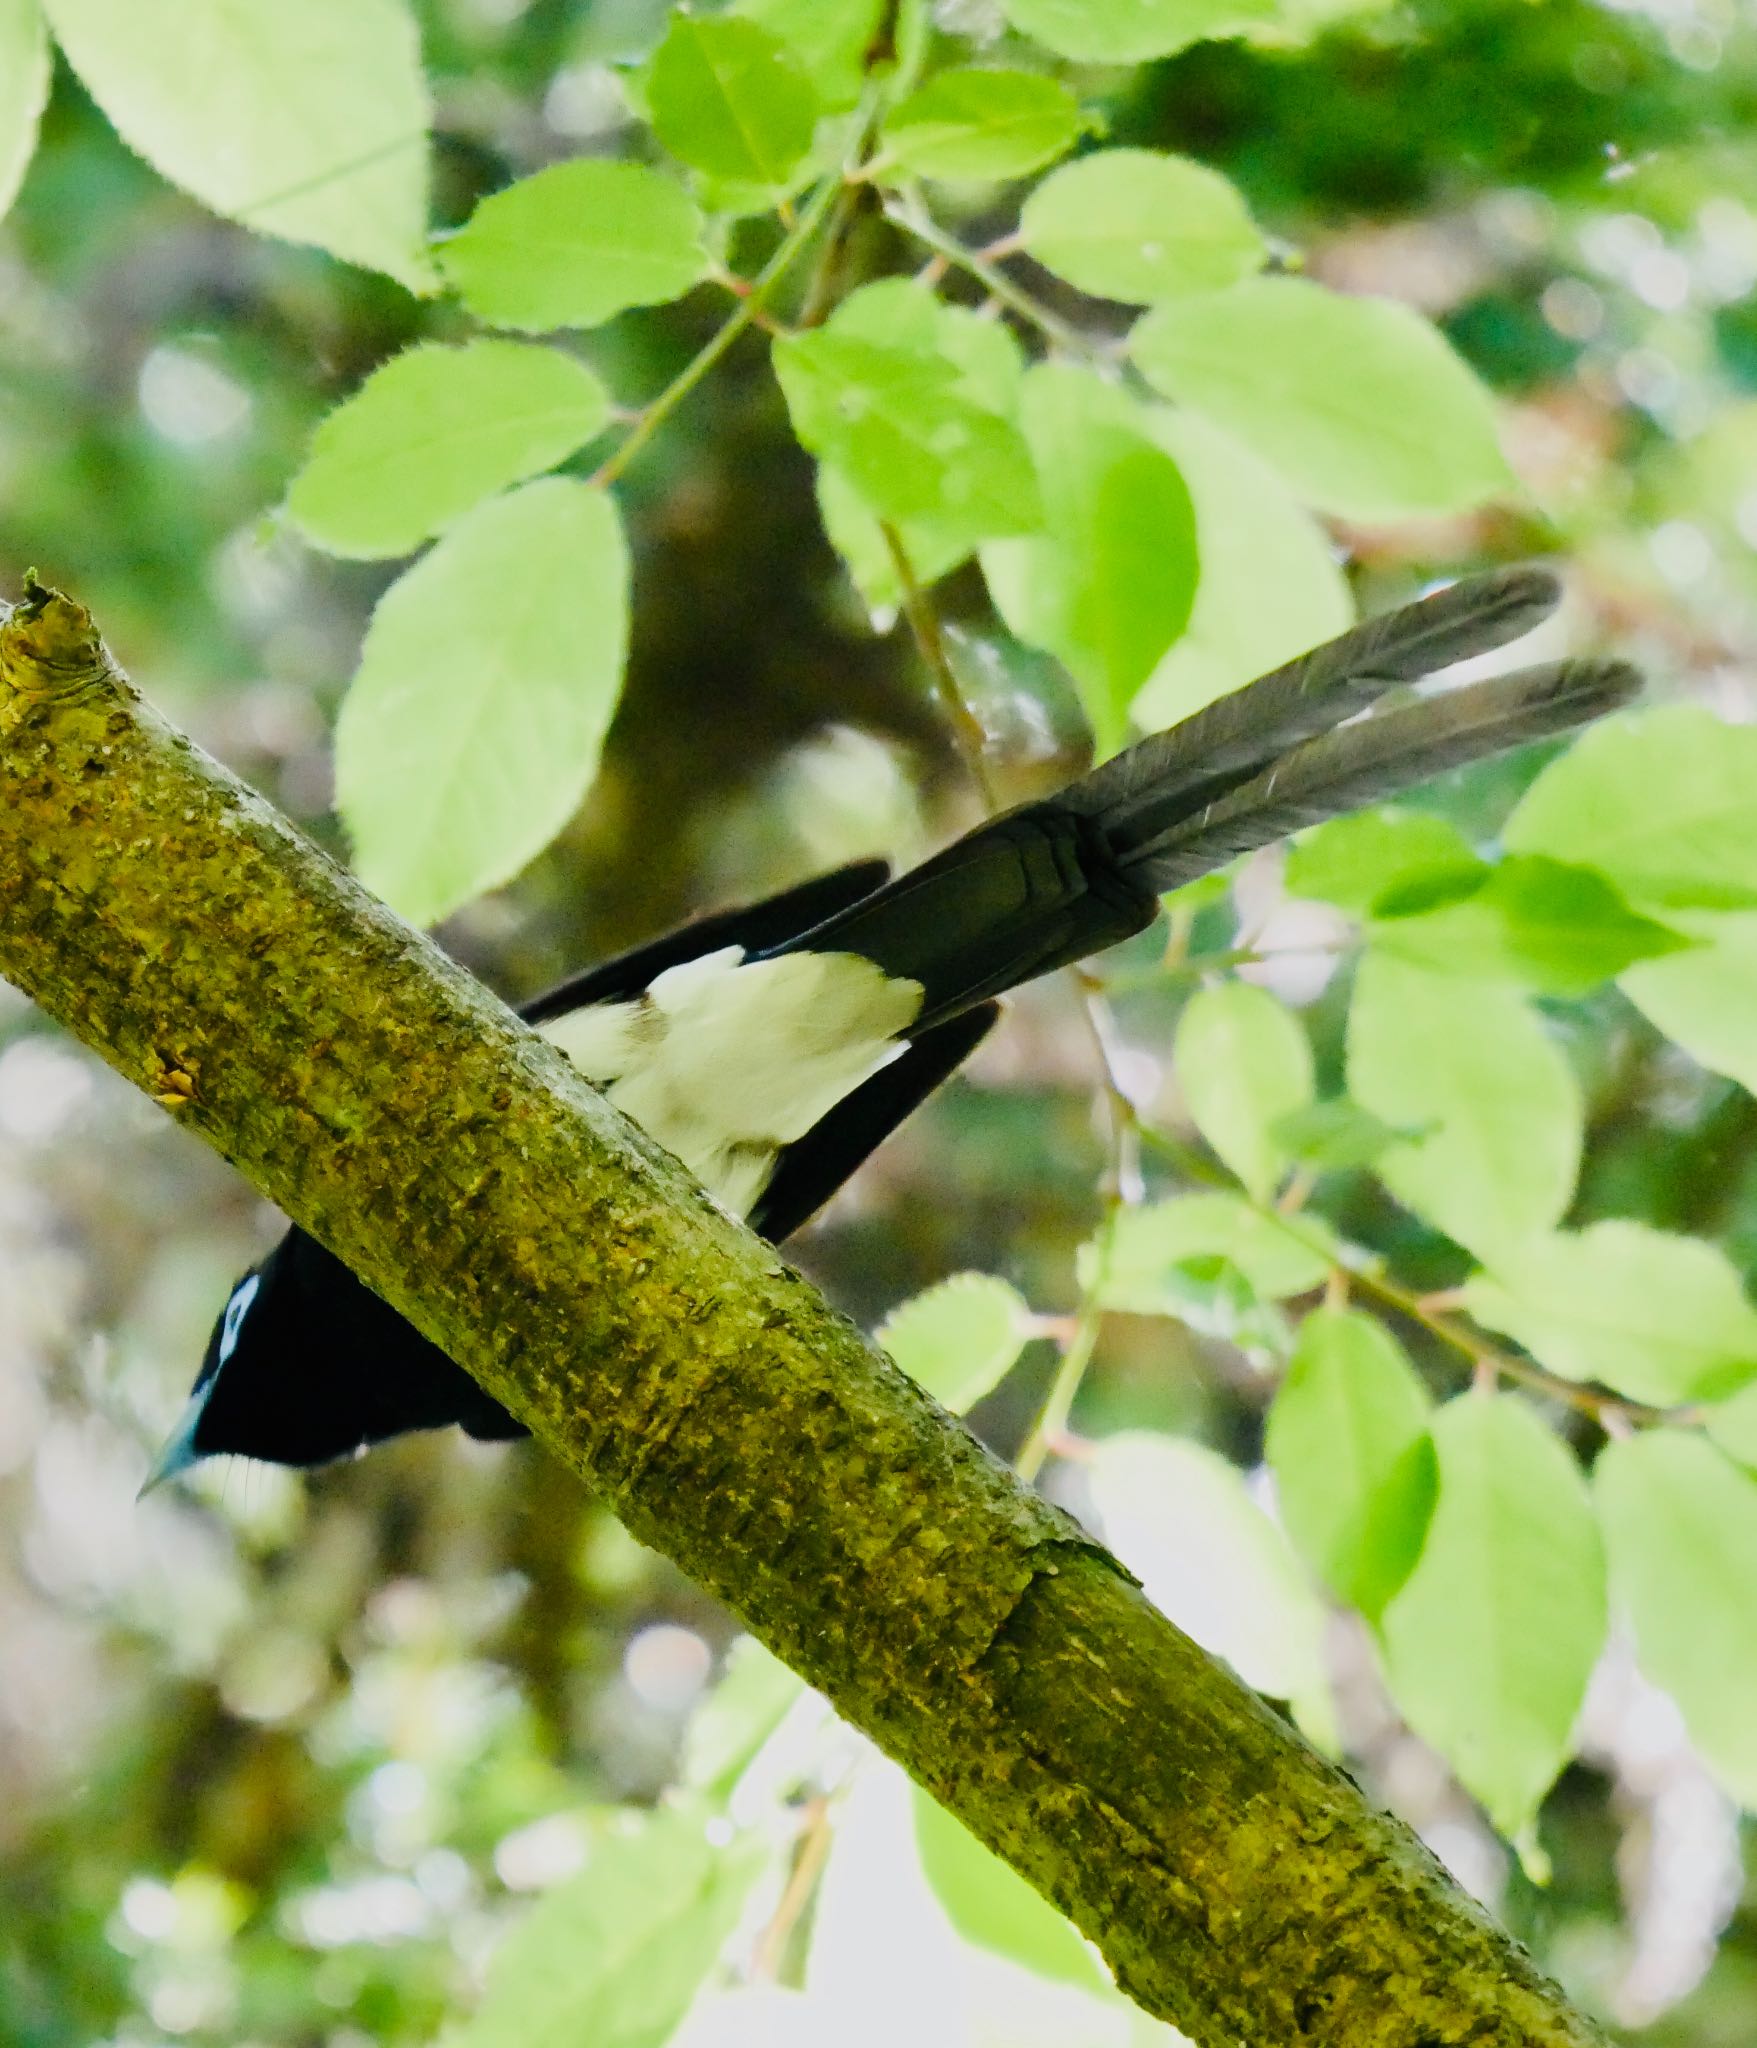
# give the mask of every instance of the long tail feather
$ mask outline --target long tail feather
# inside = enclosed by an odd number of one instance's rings
[[[1152,921],[1159,894],[1305,825],[1403,791],[1447,769],[1591,719],[1629,700],[1640,679],[1623,664],[1586,661],[1555,664],[1434,695],[1391,711],[1373,708],[1384,693],[1516,639],[1553,609],[1558,587],[1547,571],[1515,568],[1473,578],[1356,628],[1120,755],[1056,795],[1005,814],[791,942],[787,949],[852,950],[924,989],[917,1029],[930,1029],[979,1002],[1122,940]]]
[[[1064,793],[1064,800],[1089,815],[1102,815],[1107,841],[1121,857],[1161,836],[1167,821],[1222,795],[1298,745],[1367,710],[1386,691],[1500,647],[1528,632],[1554,609],[1561,592],[1555,577],[1540,568],[1512,568],[1471,578],[1359,626],[1128,750]]]
[[[1639,672],[1623,662],[1576,660],[1548,664],[1484,681],[1345,725],[1295,748],[1260,775],[1234,788],[1130,855],[1131,869],[1157,891],[1175,888],[1250,851],[1317,822],[1397,795],[1443,772],[1589,721],[1629,702],[1642,687]]]

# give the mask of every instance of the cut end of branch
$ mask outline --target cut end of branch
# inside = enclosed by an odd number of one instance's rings
[[[83,695],[118,675],[89,612],[80,604],[39,581],[33,569],[24,576],[22,600],[0,609],[0,702],[10,696],[33,702],[62,700]]]

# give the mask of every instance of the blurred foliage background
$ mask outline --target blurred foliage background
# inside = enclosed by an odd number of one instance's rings
[[[468,1998],[519,1902],[578,1868],[605,1807],[660,1794],[733,1635],[726,1617],[627,1537],[539,1452],[421,1438],[305,1482],[256,1468],[134,1505],[147,1453],[177,1409],[218,1301],[277,1225],[219,1160],[0,990],[0,2044],[426,2042]],[[1186,152],[1224,171],[1325,282],[1402,298],[1432,316],[1502,399],[1528,508],[1345,531],[1364,610],[1482,557],[1565,552],[1578,616],[1733,722],[1751,719],[1757,591],[1757,33],[1730,0],[1421,0],[1375,8],[1312,0],[1300,41],[1223,42],[1086,80],[1114,141]],[[385,569],[327,561],[265,521],[324,412],[388,354],[452,317],[385,280],[219,222],[145,169],[60,69],[38,157],[0,237],[0,581],[32,564],[90,604],[126,665],[197,737],[331,846],[331,720]],[[873,850],[909,857],[975,812],[906,633],[868,620],[829,549],[764,350],[749,347],[690,399],[626,482],[636,568],[632,669],[591,802],[536,867],[447,923],[444,942],[509,996],[702,908]],[[1613,1649],[1589,1697],[1581,1751],[1544,1810],[1552,1881],[1536,1885],[1387,1703],[1359,1624],[1338,1618],[1325,1645],[1351,1764],[1596,2012],[1663,2048],[1733,2048],[1757,2021],[1757,1893],[1737,1812],[1696,1759],[1672,1707]],[[795,1249],[802,1263],[866,1324],[938,1277],[971,1266],[1008,1277],[1038,1309],[1066,1308],[1107,1162],[1103,1102],[1079,1004],[1058,984],[1025,993],[972,1071],[897,1137]],[[646,0],[425,0],[418,11],[438,104],[437,219],[460,222],[484,191],[579,150],[613,149],[629,117],[615,67],[652,47],[667,11]],[[1566,1013],[1592,1126],[1578,1220],[1632,1211],[1757,1259],[1757,1112],[1742,1089],[1691,1064],[1611,991]],[[1075,1427],[1176,1431],[1255,1467],[1270,1383],[1245,1351],[1172,1321],[1108,1317]],[[1009,796],[1061,780],[1083,760],[1079,711],[1047,668],[984,699]],[[598,339],[596,364],[619,395],[657,390],[723,316],[707,288],[674,307],[628,314]],[[1346,1175],[1327,1206],[1431,1287],[1463,1276],[1447,1244]],[[1188,1129],[1166,1055],[1175,1009],[1150,990],[1122,1007],[1132,1093]],[[1296,955],[1275,986],[1311,1020],[1322,1068],[1338,1069],[1343,1004],[1321,951]],[[976,1420],[1009,1453],[1041,1399],[1054,1356],[1041,1341]],[[1240,878],[1260,944],[1314,936],[1267,859]],[[1531,763],[1488,769],[1436,799],[1472,832],[1502,817]],[[985,2039],[1028,2040],[1039,2023],[996,1994]],[[945,0],[943,25],[979,39],[997,26],[980,0]],[[1055,1490],[1087,1509],[1078,1459],[1054,1468]],[[881,1956],[913,1939],[904,1924],[868,1929]]]

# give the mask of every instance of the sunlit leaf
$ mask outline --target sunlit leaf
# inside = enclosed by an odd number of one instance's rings
[[[1542,856],[1514,855],[1487,871],[1477,888],[1410,916],[1382,907],[1370,933],[1375,947],[1440,972],[1514,981],[1548,995],[1581,997],[1638,961],[1681,952],[1691,943],[1680,933],[1632,910],[1610,883],[1592,869],[1567,865]]]
[[[1377,1319],[1357,1312],[1323,1310],[1307,1316],[1268,1420],[1264,1454],[1276,1476],[1279,1510],[1294,1542],[1313,1570],[1343,1599],[1374,1620],[1407,1578],[1421,1550],[1437,1487],[1435,1456],[1427,1428],[1430,1403],[1425,1389],[1396,1340]]]
[[[666,303],[686,292],[709,272],[710,260],[701,238],[703,216],[677,181],[645,166],[599,159],[579,159],[554,165],[485,198],[462,229],[437,252],[446,278],[470,309],[492,324],[530,331],[596,326],[629,307]]]
[[[552,349],[485,338],[458,348],[424,345],[393,358],[320,424],[309,457],[290,488],[286,510],[309,537],[333,553],[360,557],[405,554],[485,496],[558,463],[601,430],[609,415],[609,396],[590,370]]]
[[[724,1797],[806,1688],[803,1682],[753,1637],[741,1636],[731,1646],[722,1676],[691,1717],[683,1743],[681,1779],[686,1786],[707,1795]]]
[[[1121,148],[1095,152],[1059,169],[1035,188],[1022,209],[1019,232],[1024,248],[1039,263],[1080,290],[1096,296],[1142,304],[1232,285],[1262,267],[1267,247],[1236,187],[1215,171],[1193,161],[1145,149]]]
[[[474,508],[387,591],[377,606],[337,730],[337,793],[364,881],[413,922],[431,923],[474,895],[510,878],[545,846],[577,807],[596,769],[599,750],[619,693],[627,631],[628,559],[615,507],[605,494],[568,481],[546,478]]]
[[[1467,1306],[1478,1321],[1513,1338],[1549,1370],[1574,1381],[1596,1381],[1640,1401],[1664,1405],[1723,1399],[1757,1377],[1757,1316],[1732,1265],[1716,1246],[1630,1220],[1605,1220],[1577,1232],[1510,1239],[1466,1289]]]
[[[967,66],[940,72],[901,101],[888,116],[881,131],[877,175],[895,169],[907,175],[949,182],[984,182],[1021,177],[1062,155],[1077,139],[1085,123],[1077,98],[1061,82],[1037,73]]]
[[[1108,1237],[1083,1246],[1079,1258],[1081,1285],[1095,1289],[1104,1305],[1131,1313],[1184,1316],[1192,1286],[1222,1266],[1234,1269],[1252,1291],[1268,1301],[1290,1297],[1322,1285],[1329,1273],[1334,1246],[1316,1217],[1284,1218],[1261,1213],[1239,1198],[1224,1194],[1197,1194],[1131,1208],[1117,1216]]]
[[[818,503],[825,530],[867,608],[874,615],[895,614],[905,593],[879,518],[858,489],[830,462],[819,462],[816,479]],[[970,557],[979,541],[952,518],[927,515],[895,523],[916,584],[925,589]]]
[[[713,1846],[701,1815],[687,1809],[659,1815],[636,1828],[606,1828],[597,1836],[583,1872],[546,1893],[496,1949],[480,2005],[469,2023],[446,2039],[457,2048],[620,2048],[663,2048],[717,1959],[767,1854],[753,1842]]]
[[[1133,63],[1169,54],[1199,39],[1235,34],[1255,24],[1275,19],[1276,0],[1002,0],[1002,10],[1014,27],[1064,56],[1110,63]]]
[[[1408,1207],[1490,1263],[1495,1250],[1558,1223],[1572,1196],[1582,1143],[1583,1109],[1579,1086],[1563,1054],[1523,996],[1510,988],[1438,974],[1373,951],[1357,970],[1348,1034],[1348,1087],[1354,1099],[1387,1122],[1424,1132],[1384,1154],[1380,1170],[1388,1186]]]
[[[1085,1469],[1106,1540],[1141,1581],[1155,1605],[1196,1641],[1231,1664],[1248,1686],[1292,1702],[1309,1733],[1330,1740],[1332,1711],[1322,1653],[1323,1606],[1285,1537],[1250,1495],[1239,1469],[1200,1444],[1141,1431],[1107,1437],[1095,1446]]]
[[[1739,1081],[1747,1090],[1757,1091],[1757,913],[1666,909],[1666,919],[1693,942],[1687,950],[1637,964],[1621,977],[1621,988],[1656,1027],[1703,1066]]]
[[[857,103],[867,76],[867,62],[887,0],[736,0],[728,12],[758,23],[785,47],[811,82],[826,110],[840,111]]]
[[[1026,531],[1040,519],[1036,482],[1026,444],[1010,421],[966,395],[958,367],[935,351],[874,340],[831,326],[778,340],[773,356],[797,435],[812,452],[833,464],[880,518],[944,520],[965,531],[998,534]]]
[[[1595,1469],[1595,1493],[1609,1551],[1613,1591],[1630,1618],[1642,1671],[1675,1698],[1695,1745],[1730,1793],[1748,1807],[1757,1807],[1757,1630],[1757,1476],[1731,1463],[1712,1445],[1679,1430],[1656,1429],[1605,1447]]]
[[[1538,854],[1600,870],[1633,902],[1643,907],[1751,908],[1757,901],[1757,727],[1728,725],[1697,705],[1671,705],[1596,724],[1541,774],[1507,824],[1503,838],[1511,851]]]
[[[1390,900],[1412,911],[1474,889],[1487,877],[1488,867],[1451,822],[1430,813],[1384,808],[1331,820],[1300,838],[1289,851],[1284,882],[1290,895],[1322,899],[1362,917]]]
[[[0,0],[0,217],[6,213],[35,151],[39,118],[47,97],[50,78],[49,43],[39,0]]]
[[[961,398],[1010,422],[1015,414],[1024,361],[1020,347],[1006,326],[945,302],[911,280],[886,279],[859,288],[840,304],[829,323],[830,331],[917,353],[951,367],[956,373],[951,389]],[[877,612],[897,607],[902,594],[896,566],[876,513],[862,492],[829,461],[819,464],[818,495],[826,529],[869,608]],[[979,494],[965,513],[954,507],[896,520],[899,536],[917,581],[925,587],[967,558],[991,529],[992,510]]]
[[[415,25],[403,0],[300,0],[290,5],[240,5],[237,0],[48,0],[44,11],[70,64],[124,139],[159,172],[215,211],[260,232],[321,247],[347,261],[382,270],[417,290],[430,287],[433,275],[425,251],[429,103]]]
[[[1192,412],[1155,407],[1147,411],[1153,437],[1174,459],[1193,503],[1198,577],[1190,619],[1137,694],[1131,707],[1133,719],[1144,730],[1169,725],[1346,629],[1355,618],[1352,598],[1334,552],[1318,523],[1294,502],[1277,476],[1237,441]]]
[[[1299,1108],[1274,1120],[1270,1134],[1295,1162],[1322,1171],[1343,1171],[1372,1164],[1399,1141],[1421,1133],[1389,1125],[1344,1096]]]
[[[1045,535],[983,548],[984,573],[1001,615],[1018,638],[1055,654],[1073,674],[1102,753],[1121,744],[1135,695],[1190,618],[1197,576],[1194,512],[1178,466],[1155,440],[1140,410],[1122,391],[1083,367],[1045,363],[1026,373],[1021,400],[1023,424],[1040,481]]]
[[[1018,1874],[989,1850],[924,1789],[912,1787],[917,1848],[925,1876],[953,1926],[965,1940],[1006,1957],[1038,1975],[1102,1991],[1109,1981],[1076,1929]]]
[[[1472,1394],[1449,1401],[1431,1420],[1438,1465],[1438,1494],[1419,1561],[1383,1614],[1383,1643],[1392,1695],[1416,1732],[1437,1749],[1505,1834],[1523,1834],[1569,1752],[1572,1729],[1607,1629],[1603,1553],[1585,1482],[1570,1452],[1519,1398]]]
[[[1177,1030],[1174,1053],[1178,1076],[1198,1130],[1254,1197],[1265,1199],[1287,1167],[1288,1156],[1273,1132],[1279,1118],[1311,1103],[1315,1083],[1310,1043],[1302,1024],[1268,991],[1235,979],[1198,992],[1186,1005]]]
[[[1029,1334],[1029,1308],[1017,1291],[995,1276],[973,1272],[953,1276],[909,1300],[891,1313],[875,1334],[875,1341],[905,1372],[953,1413],[962,1414],[995,1388],[1017,1360]]]
[[[645,74],[645,100],[655,130],[666,148],[681,161],[716,178],[767,187],[782,187],[810,150],[821,105],[804,70],[778,37],[751,19],[732,16],[702,17],[677,11]]]
[[[1727,1455],[1743,1465],[1757,1469],[1757,1382],[1724,1400],[1708,1405],[1703,1411],[1703,1425],[1708,1435]]]
[[[1264,278],[1162,304],[1137,323],[1130,344],[1134,360],[1156,389],[1207,414],[1270,462],[1297,493],[1322,509],[1355,519],[1379,519],[1465,508],[1510,487],[1490,397],[1434,327],[1406,307],[1387,300],[1346,296],[1302,279]]]

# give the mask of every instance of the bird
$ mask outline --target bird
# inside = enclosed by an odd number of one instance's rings
[[[1057,792],[991,817],[915,868],[893,877],[883,861],[858,862],[754,904],[710,914],[571,978],[520,1011],[619,1107],[690,1168],[720,1205],[776,1244],[805,1224],[892,1130],[975,1051],[1008,991],[1133,937],[1155,919],[1162,895],[1307,826],[1393,797],[1447,770],[1580,725],[1629,703],[1642,682],[1620,659],[1561,659],[1387,703],[1393,693],[1520,638],[1554,609],[1561,589],[1547,569],[1516,565],[1470,577],[1359,625],[1111,758]],[[411,1431],[456,1425],[485,1442],[524,1436],[525,1427],[309,1234],[295,1227],[233,1287],[212,1330],[192,1395],[142,1490],[222,1453],[295,1467],[318,1467]]]

